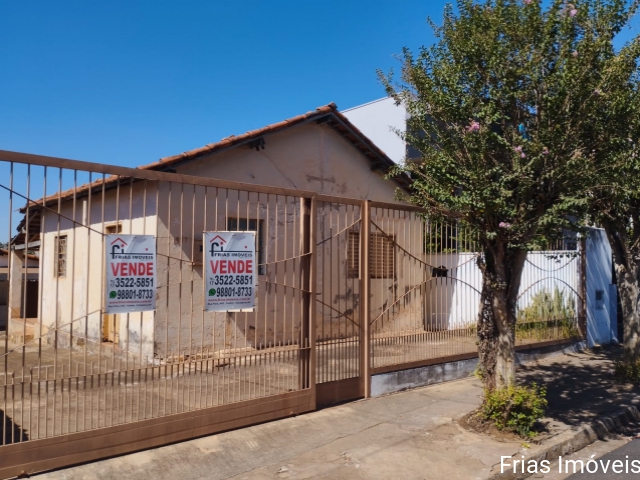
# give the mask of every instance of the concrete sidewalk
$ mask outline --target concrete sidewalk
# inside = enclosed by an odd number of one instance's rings
[[[38,476],[40,480],[67,479],[138,479],[142,478],[167,479],[186,478],[191,479],[333,478],[348,479],[486,479],[497,471],[491,467],[500,463],[501,455],[529,455],[554,439],[577,428],[584,418],[593,418],[626,404],[637,403],[638,389],[608,387],[606,377],[601,387],[614,392],[611,399],[600,397],[596,402],[597,414],[586,413],[587,407],[574,405],[582,414],[568,417],[564,411],[553,412],[547,421],[550,432],[540,447],[532,445],[530,450],[523,441],[504,443],[466,431],[457,424],[457,420],[480,405],[482,387],[476,378],[462,380],[351,403],[300,416],[50,473]],[[567,392],[553,390],[554,379],[561,385],[567,385],[567,376],[582,377],[584,372],[608,372],[611,357],[607,355],[571,354],[548,359],[522,369],[520,375],[530,380],[541,377],[550,388],[550,397],[565,398]],[[594,395],[584,390],[580,397],[593,404]],[[597,386],[588,381],[587,390]]]

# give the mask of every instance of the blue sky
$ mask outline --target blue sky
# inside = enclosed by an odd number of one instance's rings
[[[425,21],[429,14],[439,21],[445,1],[403,0],[392,2],[376,0],[272,0],[268,1],[134,0],[19,1],[0,0],[0,57],[3,63],[0,78],[0,149],[22,151],[120,165],[137,166],[305,112],[333,101],[341,110],[385,96],[375,74],[376,67],[386,71],[398,63],[393,57],[405,46],[416,48],[433,40]]]

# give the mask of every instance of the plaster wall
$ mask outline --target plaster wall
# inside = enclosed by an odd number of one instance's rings
[[[373,200],[385,202],[395,202],[395,196],[398,185],[390,180],[385,180],[383,173],[372,170],[370,161],[356,150],[353,145],[328,126],[308,123],[265,137],[265,148],[258,151],[247,146],[243,146],[213,155],[204,156],[184,164],[175,166],[177,173],[277,187],[297,189],[321,194]]]
[[[62,202],[60,213],[47,211],[43,213],[40,274],[41,288],[39,315],[43,329],[50,343],[54,341],[53,330],[58,329],[58,347],[68,347],[72,335],[76,344],[82,345],[87,341],[90,348],[97,347],[102,338],[101,324],[104,302],[105,255],[104,236],[107,227],[119,224],[123,234],[156,234],[156,185],[151,182],[137,182],[132,185],[128,182],[117,188],[106,189],[103,203],[101,193],[92,193],[90,200],[85,197],[75,201]],[[116,343],[120,349],[144,356],[152,356],[153,312],[139,312],[119,315],[119,330]],[[62,276],[55,275],[56,251],[56,239],[66,235],[67,248],[66,261],[66,274]]]

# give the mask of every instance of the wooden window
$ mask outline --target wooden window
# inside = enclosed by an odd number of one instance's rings
[[[370,278],[382,279],[383,278],[395,278],[395,260],[394,237],[379,233],[371,233],[369,249],[370,256],[369,261]],[[359,232],[349,232],[347,255],[347,274],[349,278],[358,278],[360,266],[359,260],[360,252],[360,236]]]
[[[63,236],[55,236],[55,252],[54,275],[56,277],[66,277],[67,255],[67,235]]]
[[[122,225],[123,224],[119,223],[118,224],[114,224],[105,226],[106,235],[107,234],[115,234],[122,233]]]
[[[258,275],[265,275],[264,254],[264,250],[263,246],[264,242],[263,233],[263,220],[240,218],[227,218],[227,231],[252,231],[256,232],[256,251],[258,263]]]

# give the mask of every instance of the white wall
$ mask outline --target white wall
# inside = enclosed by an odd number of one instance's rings
[[[386,97],[369,103],[341,111],[349,120],[382,150],[396,163],[403,163],[406,154],[404,141],[400,138],[394,130],[405,132],[407,115],[406,110],[403,105],[397,106],[392,98]]]
[[[437,266],[443,265],[450,270],[448,279],[433,279],[434,285],[432,289],[433,305],[438,300],[438,312],[431,311],[430,314],[439,313],[441,323],[446,319],[446,324],[442,324],[439,328],[454,329],[476,324],[479,310],[480,293],[482,286],[482,275],[476,264],[474,253],[462,253],[458,254],[444,254],[433,256],[431,261]],[[519,294],[518,309],[524,309],[529,305],[536,294],[544,290],[552,294],[556,287],[567,295],[572,295],[574,307],[577,314],[579,285],[579,258],[577,252],[555,251],[529,253],[523,270],[521,286]]]

